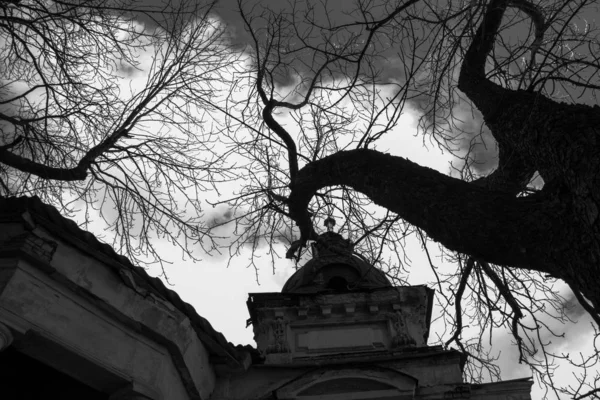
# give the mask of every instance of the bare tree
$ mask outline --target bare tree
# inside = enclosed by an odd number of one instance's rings
[[[568,321],[565,300],[555,291],[557,281],[565,282],[599,327],[600,292],[594,279],[599,275],[598,169],[600,161],[597,134],[600,118],[595,96],[598,90],[598,28],[584,17],[598,8],[593,1],[578,0],[375,1],[357,1],[353,10],[340,10],[325,3],[293,1],[278,10],[240,0],[239,14],[250,41],[226,35],[222,24],[212,17],[212,5],[170,4],[146,10],[124,0],[102,1],[0,0],[0,195],[37,195],[68,213],[80,205],[98,210],[115,232],[117,249],[138,261],[161,260],[152,244],[155,237],[166,237],[191,257],[197,244],[215,248],[201,214],[201,194],[228,181],[244,182],[235,198],[224,201],[236,209],[233,220],[238,226],[231,250],[250,243],[254,250],[262,240],[288,242],[288,257],[300,258],[308,242],[318,239],[314,222],[328,215],[343,216],[343,229],[353,234],[359,252],[400,282],[411,265],[403,247],[408,237],[416,236],[427,251],[431,240],[438,242],[458,268],[443,272],[430,260],[438,281],[443,315],[450,329],[440,340],[472,355],[468,371],[474,381],[499,372],[484,351],[482,334],[473,340],[464,337],[465,319],[491,333],[500,327],[511,331],[523,361],[529,363],[557,396],[565,393],[580,399],[598,396],[598,350],[583,360],[566,359],[581,367],[577,385],[564,387],[553,381],[552,353],[543,336],[555,334],[546,317]],[[409,109],[420,114],[419,131],[426,141],[462,159],[452,177],[378,150]],[[498,165],[481,168],[478,152],[483,140],[497,149]]]
[[[600,276],[600,222],[598,213],[600,153],[598,137],[600,110],[597,105],[599,30],[585,15],[598,12],[596,2],[504,0],[460,2],[407,1],[392,2],[358,1],[354,9],[341,12],[327,3],[293,2],[279,11],[239,1],[240,14],[250,38],[247,49],[255,69],[240,71],[240,80],[249,86],[232,89],[228,139],[248,158],[251,172],[244,177],[248,183],[230,203],[251,213],[239,219],[246,227],[238,242],[253,241],[262,234],[268,240],[299,227],[299,239],[289,243],[288,257],[300,257],[308,242],[319,239],[313,222],[331,214],[343,215],[345,230],[358,234],[359,251],[386,271],[402,280],[406,258],[402,246],[407,235],[416,234],[425,247],[429,239],[439,243],[459,268],[440,277],[434,263],[446,318],[453,328],[445,344],[456,345],[472,356],[471,379],[481,379],[483,372],[499,377],[492,360],[481,354],[483,333],[475,342],[462,338],[465,315],[485,331],[503,327],[511,332],[520,353],[520,361],[529,363],[556,396],[568,394],[577,399],[598,396],[598,353],[590,342],[591,356],[580,361],[552,352],[543,336],[561,335],[546,323],[548,317],[568,323],[567,301],[556,292],[556,282],[565,282],[598,326],[600,322],[600,292],[595,278]],[[419,131],[431,142],[463,160],[453,177],[376,149],[379,142],[393,131],[400,117],[411,107],[420,113]],[[577,385],[562,386],[554,382],[552,364],[557,356],[581,367]],[[479,169],[476,148],[484,139],[498,150],[495,168]],[[242,88],[248,96],[239,99]],[[385,260],[393,253],[395,261]]]
[[[114,231],[116,249],[141,262],[162,261],[153,245],[152,238],[165,237],[191,256],[196,245],[212,246],[201,214],[200,193],[227,179],[232,172],[221,169],[220,156],[213,151],[218,134],[210,125],[211,102],[225,83],[223,72],[236,56],[227,46],[223,30],[211,16],[212,4],[203,6],[186,2],[143,7],[127,0],[92,0],[78,1],[24,0],[14,2],[0,1],[0,59],[2,74],[0,90],[0,195],[36,195],[67,213],[79,207],[86,207],[86,215],[96,209]]]

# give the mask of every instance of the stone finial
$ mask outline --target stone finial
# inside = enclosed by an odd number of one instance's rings
[[[335,219],[332,217],[330,216],[324,220],[324,225],[327,229],[328,232],[332,232],[334,227],[336,223]]]

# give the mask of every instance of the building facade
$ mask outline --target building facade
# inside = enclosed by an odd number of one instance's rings
[[[280,293],[254,293],[249,296],[248,305],[260,359],[249,367],[248,371],[218,382],[215,399],[341,400],[394,399],[398,400],[421,399],[530,400],[531,379],[525,379],[478,385],[464,384],[462,371],[466,358],[460,352],[427,345],[433,305],[434,291],[424,286],[394,287],[384,274],[354,253],[352,242],[331,231],[321,235],[312,248],[313,257],[288,280]]]
[[[297,271],[279,293],[255,293],[249,295],[248,306],[257,346],[233,346],[177,294],[120,255],[37,198],[0,198],[0,370],[2,399],[165,399],[300,399],[304,400],[379,399],[456,399],[519,400],[530,399],[531,380],[525,379],[478,385],[464,384],[461,371],[466,359],[460,352],[427,345],[434,293],[426,287],[393,287],[385,275],[353,253],[352,243],[333,232],[324,233],[313,247],[313,258]],[[21,377],[28,376],[35,384],[23,386]]]

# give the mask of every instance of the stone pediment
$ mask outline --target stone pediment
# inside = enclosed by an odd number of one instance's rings
[[[355,290],[391,287],[391,285],[385,274],[375,267],[355,257],[347,255],[329,255],[310,260],[306,264],[290,277],[282,289],[282,293],[308,293],[331,292],[345,292]]]
[[[332,232],[325,232],[311,245],[313,258],[310,260],[290,277],[282,289],[282,293],[304,293],[343,292],[391,287],[391,283],[383,272],[369,263],[365,259],[354,252],[354,246],[351,240],[343,238],[340,234]]]
[[[358,292],[312,294],[286,293],[261,293],[251,294],[248,303],[258,349],[266,359],[266,364],[285,364],[299,360],[327,356],[351,356],[358,353],[396,352],[426,346],[431,314],[433,291],[423,286],[417,287],[394,287]]]

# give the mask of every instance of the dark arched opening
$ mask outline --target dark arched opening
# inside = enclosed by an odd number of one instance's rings
[[[331,289],[337,291],[337,292],[348,291],[348,282],[344,277],[340,276],[334,276],[329,279],[329,280],[326,287],[327,289]]]

